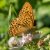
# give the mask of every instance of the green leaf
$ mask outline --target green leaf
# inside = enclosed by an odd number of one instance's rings
[[[50,2],[50,0],[42,0],[43,4],[44,3]]]
[[[42,28],[36,31],[40,31],[41,33],[40,34],[40,38],[48,34],[50,34],[50,28],[46,27]]]
[[[37,11],[37,15],[35,16],[37,16],[37,20],[39,20],[44,17],[44,15],[48,14],[49,16],[50,12],[50,5],[42,5],[38,7]]]
[[[0,8],[3,8],[6,4],[6,0],[0,0]]]

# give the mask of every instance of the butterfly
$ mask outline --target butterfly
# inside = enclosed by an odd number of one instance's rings
[[[25,3],[19,13],[18,17],[12,20],[9,28],[9,33],[14,36],[19,35],[23,34],[22,33],[27,31],[28,30],[32,29],[33,28],[34,20],[33,10],[32,7],[29,2],[25,2]]]

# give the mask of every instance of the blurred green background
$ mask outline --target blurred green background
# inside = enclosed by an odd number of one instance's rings
[[[35,10],[35,17],[34,17],[35,19],[34,20],[36,21],[35,23],[37,24],[35,26],[37,26],[37,30],[36,31],[40,30],[39,31],[43,31],[43,34],[41,34],[40,36],[47,35],[47,34],[50,34],[50,0],[0,0],[0,50],[9,50],[7,49],[8,46],[7,46],[7,44],[5,44],[9,38],[7,31],[8,32],[9,26],[10,25],[10,21],[13,19],[16,18],[24,3],[27,1],[32,5],[33,8],[33,12]],[[37,48],[37,46],[34,47],[35,48],[34,50],[37,50],[36,48]],[[48,47],[47,46],[45,50],[48,50]],[[29,49],[25,49],[25,50],[29,50]],[[30,50],[33,50],[33,49],[30,49]],[[2,49],[2,47],[4,48]],[[47,29],[47,31],[46,30]],[[7,46],[7,47],[6,46]],[[26,47],[27,48],[27,47]]]

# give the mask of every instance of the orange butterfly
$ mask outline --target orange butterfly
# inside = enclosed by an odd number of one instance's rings
[[[33,15],[33,11],[32,7],[29,2],[26,2],[23,7],[20,11],[17,19],[16,17],[14,20],[13,19],[10,25],[9,32],[9,33],[13,35],[13,36],[20,35],[28,30],[29,30],[33,28],[34,20],[33,16],[34,17]]]

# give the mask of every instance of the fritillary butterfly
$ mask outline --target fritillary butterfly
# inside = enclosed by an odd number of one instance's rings
[[[9,32],[9,33],[13,35],[13,36],[20,35],[24,32],[27,32],[25,31],[29,30],[33,28],[34,20],[33,16],[34,17],[33,15],[33,11],[32,7],[29,2],[26,2],[23,7],[20,11],[17,19],[16,17],[14,20],[13,19],[10,25]]]

